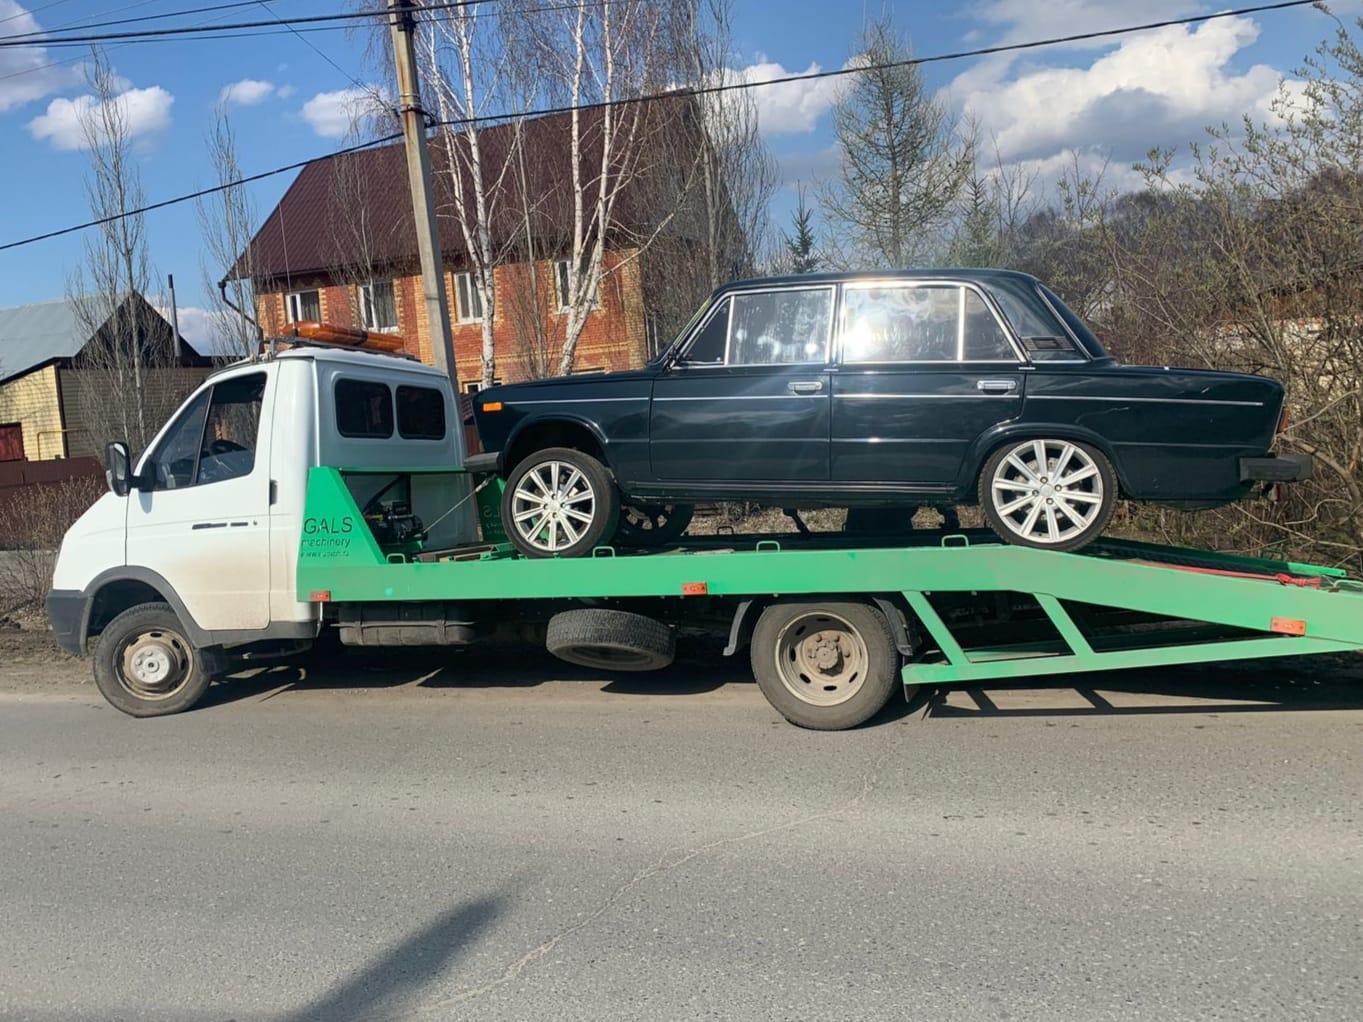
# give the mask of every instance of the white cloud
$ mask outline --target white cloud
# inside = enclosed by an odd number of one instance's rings
[[[219,103],[243,106],[251,106],[256,105],[275,95],[284,95],[283,90],[270,81],[247,78],[224,86],[220,91],[218,99]]]
[[[199,353],[206,356],[240,356],[247,353],[238,349],[233,340],[235,336],[230,320],[231,314],[195,306],[182,306],[177,309],[177,318],[181,335]],[[168,321],[171,315],[169,306],[158,306],[158,310]]]
[[[374,92],[366,89],[351,88],[335,91],[318,93],[303,104],[300,113],[318,135],[329,138],[340,138],[349,133],[356,121],[374,112],[375,106]]]
[[[48,141],[58,150],[76,150],[86,148],[87,144],[82,125],[87,118],[99,116],[100,104],[95,96],[86,94],[73,99],[59,98],[50,101],[46,112],[30,121],[27,128],[35,139]],[[109,100],[120,112],[126,124],[129,137],[135,139],[142,138],[166,129],[170,123],[170,110],[175,97],[160,85],[139,89],[129,88]]]
[[[805,134],[813,132],[824,114],[835,104],[841,84],[838,78],[816,80],[761,87],[748,91],[755,105],[760,130],[766,135]],[[790,71],[777,62],[760,61],[747,67],[726,71],[725,82],[765,82],[799,73],[817,73],[822,68],[814,62],[804,71]]]
[[[1066,149],[1103,149],[1116,164],[1141,158],[1154,146],[1181,145],[1202,137],[1206,125],[1238,121],[1245,114],[1265,118],[1282,79],[1281,72],[1262,64],[1236,74],[1229,65],[1237,52],[1255,42],[1260,28],[1247,18],[1229,18],[1192,27],[1172,27],[1129,37],[1085,67],[1030,67],[1011,77],[1009,62],[995,62],[985,71],[978,68],[957,78],[945,91],[955,105],[971,112],[985,131],[995,137],[1004,161],[1045,160]]]
[[[68,66],[48,67],[54,60],[48,50],[40,46],[6,48],[0,49],[0,113],[42,98],[67,86],[75,80],[75,72]],[[1,30],[6,36],[41,31],[42,27],[26,8],[13,0],[0,0],[0,19],[4,20]]]
[[[1010,43],[1088,33],[1134,23],[1148,23],[1197,13],[1203,5],[1196,0],[1143,0],[1138,4],[1123,0],[984,0],[969,7],[966,13],[976,21],[1005,28],[999,43]],[[1103,37],[1063,45],[1076,48],[1106,47],[1112,44],[1113,37]]]

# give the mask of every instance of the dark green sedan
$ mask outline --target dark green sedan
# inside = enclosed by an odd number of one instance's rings
[[[666,351],[640,370],[549,379],[490,388],[477,396],[473,408],[485,452],[472,465],[504,474],[503,524],[517,547],[530,556],[579,556],[604,543],[663,544],[683,532],[694,503],[739,499],[786,508],[913,509],[978,503],[992,528],[1008,542],[1060,550],[1078,549],[1101,534],[1119,497],[1201,509],[1244,498],[1258,482],[1288,482],[1311,474],[1309,458],[1270,454],[1283,411],[1284,391],[1277,381],[1248,374],[1119,365],[1061,299],[1033,277],[1016,272],[974,269],[819,275],[739,281],[718,289]]]

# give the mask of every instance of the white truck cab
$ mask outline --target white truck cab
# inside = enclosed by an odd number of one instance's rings
[[[422,469],[459,469],[465,452],[462,422],[450,382],[441,371],[404,358],[341,349],[299,347],[234,364],[212,374],[182,405],[133,464],[124,445],[111,443],[107,461],[110,489],[68,530],[59,552],[47,608],[59,645],[78,656],[121,615],[136,613],[147,619],[118,655],[128,658],[126,675],[145,686],[144,699],[158,691],[179,692],[168,682],[197,668],[208,674],[222,648],[271,640],[308,640],[319,633],[320,607],[298,600],[296,566],[309,468],[318,465],[382,468],[390,474]],[[417,475],[410,485],[426,487],[425,503],[455,507],[469,487],[458,475]],[[469,501],[440,524],[441,539],[453,545],[477,538],[477,514]],[[172,613],[185,633],[168,638],[167,613]]]

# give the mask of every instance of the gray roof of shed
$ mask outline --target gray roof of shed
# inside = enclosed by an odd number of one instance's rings
[[[61,299],[9,308],[0,309],[0,383],[19,377],[54,361],[75,358],[93,336],[85,331],[73,299]],[[208,359],[180,336],[180,356],[198,364]],[[132,297],[166,321],[163,314],[134,291]]]
[[[20,376],[55,359],[71,358],[78,354],[88,340],[75,309],[68,300],[56,300],[0,310],[0,382]]]

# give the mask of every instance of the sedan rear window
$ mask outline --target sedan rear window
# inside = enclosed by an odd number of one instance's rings
[[[843,361],[850,363],[901,362],[1017,361],[1017,357],[995,315],[981,297],[971,289],[951,284],[847,287],[844,297]]]

